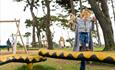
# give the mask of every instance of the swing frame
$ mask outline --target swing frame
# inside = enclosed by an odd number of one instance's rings
[[[23,45],[25,52],[28,53],[27,49],[23,41],[23,39],[21,33],[19,29],[20,24],[20,20],[15,19],[13,20],[0,20],[0,23],[6,23],[15,22],[17,29],[16,36],[16,40],[12,47],[13,49],[13,54],[16,54],[16,50],[17,42],[17,37],[19,36]]]

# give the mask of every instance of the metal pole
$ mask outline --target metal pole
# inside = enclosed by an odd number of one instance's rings
[[[80,70],[86,70],[86,61],[84,60],[81,61]],[[79,0],[80,4],[80,12],[81,12],[83,8],[82,1],[83,0]]]

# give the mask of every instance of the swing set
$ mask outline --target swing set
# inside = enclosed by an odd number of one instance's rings
[[[12,46],[13,50],[13,54],[1,55],[0,56],[0,65],[8,63],[13,62],[26,63],[29,70],[32,70],[33,66],[32,68],[33,64],[33,63],[45,61],[47,59],[43,57],[38,55],[36,56],[37,55],[23,54],[16,54],[17,38],[19,36],[23,45],[25,52],[28,53],[23,41],[21,33],[19,29],[20,21],[21,20],[15,20],[17,19],[14,20],[0,20],[0,23],[10,23],[8,22],[14,23],[15,22],[17,29],[17,30],[16,34],[12,34],[12,39],[13,38],[14,38],[14,42]],[[4,47],[8,47],[8,45],[0,45],[0,48]],[[13,36],[13,35],[15,35],[15,39]]]
[[[15,20],[0,20],[0,23],[15,23],[17,28],[17,31],[15,35],[16,36],[14,40],[15,40],[13,44],[12,43],[13,54],[16,54],[16,50],[17,42],[17,37],[19,36],[23,45],[25,52],[28,53],[27,50],[26,46],[24,44],[23,39],[21,35],[21,33],[19,29],[20,24],[20,20],[13,19]],[[0,48],[6,48],[7,47],[8,48],[10,46],[6,45],[0,45]]]

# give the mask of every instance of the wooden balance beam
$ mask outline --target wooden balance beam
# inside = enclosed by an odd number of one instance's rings
[[[22,54],[11,54],[9,55],[0,55],[0,65],[2,65],[8,63],[13,62],[26,63],[29,70],[32,70],[33,66],[33,63],[41,62],[46,60],[47,59],[41,56],[36,55]]]
[[[79,60],[83,61],[81,60],[90,61],[103,62],[104,63],[115,64],[115,55],[112,55],[105,52],[97,52],[89,51],[77,52],[73,51],[75,52],[71,51],[66,51],[58,50],[54,50],[40,49],[38,52],[39,55],[46,57],[57,58],[62,59],[75,60]]]

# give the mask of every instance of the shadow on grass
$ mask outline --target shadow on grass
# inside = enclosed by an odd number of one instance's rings
[[[42,66],[44,65],[34,65],[33,68],[33,70],[57,70],[53,67],[51,67],[46,65]],[[23,65],[23,66],[17,69],[18,70],[28,70],[26,65]]]
[[[115,65],[115,64],[112,64],[99,62],[97,62],[95,61],[90,64],[93,65],[104,66],[114,67]],[[88,62],[88,64],[89,64],[89,63]]]

